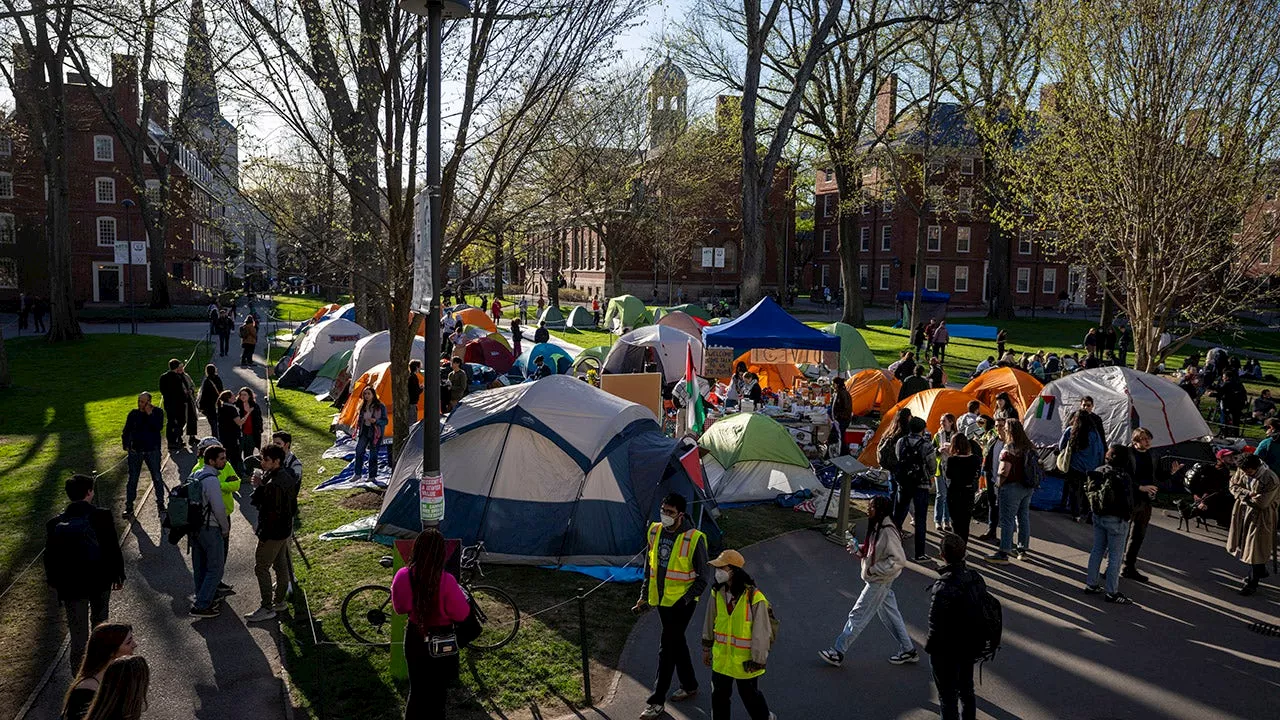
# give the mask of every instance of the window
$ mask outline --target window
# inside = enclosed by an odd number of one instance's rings
[[[18,289],[18,277],[17,273],[16,260],[12,258],[0,258],[0,289]]]
[[[15,218],[13,214],[5,213],[0,213],[0,244],[16,244],[15,229]]]
[[[868,289],[869,285],[869,265],[864,264],[859,266],[859,287],[864,290]]]
[[[881,247],[882,251],[892,251],[892,228],[888,226],[882,227],[882,238]]]
[[[6,135],[0,135],[0,156],[7,157],[12,155],[12,142],[10,137]]]
[[[115,180],[111,178],[104,178],[100,177],[95,180],[95,184],[96,202],[106,204],[114,204],[116,200],[115,184]]]
[[[94,136],[94,160],[110,162],[114,160],[114,144],[112,136],[100,135]]]
[[[146,183],[145,193],[149,203],[153,205],[158,205],[161,200],[161,186],[159,180],[149,179]]]
[[[11,174],[6,172],[0,172],[0,199],[10,199],[14,197],[13,179]]]
[[[970,157],[962,157],[960,160],[960,171],[961,175],[974,175],[974,158]]]
[[[829,287],[830,266],[825,264],[821,266],[821,286],[825,288]]]
[[[1016,292],[1020,294],[1026,294],[1030,292],[1031,272],[1030,268],[1021,267],[1017,269],[1016,284]]]
[[[871,228],[867,227],[863,227],[860,231],[860,251],[865,252],[869,252],[871,247]]]
[[[963,187],[958,189],[958,209],[962,212],[971,212],[973,203],[973,188]]]
[[[822,229],[822,251],[825,253],[830,252],[831,248],[831,229]]]
[[[833,179],[833,174],[832,170],[828,169],[824,171],[824,182],[831,182]]]
[[[1042,286],[1042,293],[1053,296],[1056,292],[1056,269],[1050,268],[1043,269]]]
[[[862,207],[862,213],[864,216],[868,216],[872,214],[873,208],[872,204],[864,197]]]
[[[925,270],[925,275],[924,286],[926,290],[935,291],[939,290],[939,280],[940,268],[936,265],[926,265]]]
[[[834,196],[830,194],[823,195],[823,217],[831,217],[834,213],[835,209]]]
[[[969,286],[969,267],[962,265],[955,268],[955,274],[954,291],[958,293],[968,292]]]
[[[1020,234],[1018,244],[1018,253],[1024,255],[1031,255],[1033,251],[1033,245],[1031,235],[1025,232]]]
[[[927,251],[932,252],[940,252],[941,248],[941,227],[937,225],[932,225],[927,228]]]
[[[114,247],[117,237],[117,228],[116,219],[111,217],[99,217],[96,222],[97,230],[97,245],[105,247]]]
[[[967,226],[957,227],[957,245],[956,249],[958,253],[969,253],[971,250],[971,228]]]
[[[880,265],[879,284],[879,290],[889,290],[890,282],[890,265],[886,264]]]
[[[887,215],[892,213],[894,204],[892,198],[885,197],[882,201],[882,212]]]

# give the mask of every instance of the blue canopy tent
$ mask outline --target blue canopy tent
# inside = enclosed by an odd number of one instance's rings
[[[840,354],[841,342],[839,337],[808,326],[793,317],[767,295],[753,307],[739,317],[729,322],[703,328],[705,346],[731,346],[735,356],[752,349],[793,349],[816,350]]]

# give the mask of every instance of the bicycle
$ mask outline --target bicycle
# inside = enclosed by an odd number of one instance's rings
[[[485,545],[481,541],[475,545],[462,549],[460,563],[462,572],[458,582],[474,602],[475,611],[482,626],[482,632],[468,647],[479,650],[493,650],[508,644],[519,631],[520,613],[517,604],[504,590],[493,586],[476,584],[484,575],[480,559]],[[341,616],[344,627],[355,640],[363,644],[376,647],[389,647],[391,643],[391,590],[389,586],[372,584],[353,589],[344,599],[341,606]],[[391,555],[380,557],[379,563],[389,570],[395,564]]]

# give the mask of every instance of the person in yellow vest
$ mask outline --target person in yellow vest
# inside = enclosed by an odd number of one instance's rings
[[[662,626],[657,677],[654,689],[640,717],[644,720],[660,717],[664,712],[673,671],[679,676],[680,688],[669,698],[674,701],[687,700],[696,694],[698,685],[685,634],[699,599],[707,585],[710,572],[707,568],[707,540],[702,532],[694,528],[686,513],[686,499],[678,493],[671,493],[662,500],[660,523],[653,523],[647,533],[648,549],[644,580],[641,595],[633,609],[637,614],[656,607]]]
[[[772,638],[772,627],[769,602],[743,568],[745,563],[743,556],[735,550],[726,550],[708,564],[714,569],[714,582],[702,632],[703,662],[712,668],[712,720],[729,720],[731,716],[730,704],[734,684],[751,720],[776,720],[758,686],[758,678],[764,674]]]

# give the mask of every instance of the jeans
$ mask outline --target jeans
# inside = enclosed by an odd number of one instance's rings
[[[893,521],[901,529],[909,512],[913,517],[915,558],[924,555],[926,551],[927,514],[928,506],[928,486],[923,486],[912,488],[907,488],[900,485],[898,489],[898,495]]]
[[[91,593],[87,597],[63,602],[64,610],[69,633],[69,656],[73,677],[78,672],[93,627],[108,620],[111,590],[107,590]]]
[[[1029,522],[1031,497],[1033,493],[1033,489],[1017,483],[1008,483],[998,488],[1000,522],[1000,551],[1007,554],[1014,548],[1013,535],[1015,521],[1018,528],[1018,547],[1024,550],[1029,549],[1030,531]]]
[[[934,511],[934,517],[935,525],[940,526],[945,523],[949,524],[951,521],[950,511],[948,505],[948,481],[945,475],[939,474],[936,479],[936,493]]]
[[[220,527],[203,527],[190,541],[195,591],[196,596],[194,602],[195,608],[206,609],[212,604],[218,585],[223,579],[226,557],[226,546]]]
[[[1093,545],[1089,555],[1087,584],[1092,587],[1099,585],[1101,564],[1105,551],[1108,565],[1105,580],[1107,593],[1117,593],[1122,558],[1129,529],[1129,520],[1114,516],[1094,515],[1094,536]]]
[[[952,525],[954,533],[968,541],[973,509],[975,488],[971,486],[953,488],[948,491],[946,502],[948,506],[949,521]]]
[[[366,453],[368,457],[368,476],[371,480],[377,478],[377,465],[378,447],[372,443],[372,436],[361,431],[357,437],[357,443],[355,455],[354,475],[360,478],[362,468],[365,464]]]
[[[128,473],[126,492],[126,510],[132,512],[137,495],[137,487],[144,462],[149,472],[156,496],[155,500],[161,513],[165,511],[165,501],[167,494],[167,487],[162,477],[160,452],[159,448],[148,451],[141,451],[129,450],[127,459]]]
[[[898,642],[902,652],[908,652],[914,648],[897,605],[891,582],[881,583],[867,583],[864,587],[848,616],[845,627],[835,641],[833,647],[843,655],[870,622],[873,616],[877,616]]]
[[[758,688],[758,681],[762,676],[746,679],[738,679],[712,671],[712,720],[731,720],[731,700],[734,683],[736,682],[739,694],[750,720],[768,720],[770,714],[766,700]]]
[[[456,680],[459,670],[459,654],[441,658],[434,658],[430,656],[426,639],[419,628],[411,622],[405,626],[404,649],[410,684],[410,690],[406,703],[404,720],[441,719],[446,717],[447,696],[448,688]]]
[[[224,357],[229,353],[230,333],[218,333],[219,343],[219,351],[221,357]]]
[[[1062,503],[1073,518],[1079,518],[1088,514],[1088,507],[1084,500],[1084,491],[1085,471],[1071,470],[1066,473],[1064,481]]]
[[[975,720],[976,712],[973,672],[975,662],[972,657],[960,657],[941,653],[930,656],[933,676],[938,692],[942,720]]]
[[[269,608],[284,601],[290,580],[288,557],[288,538],[280,540],[269,540],[259,539],[255,555],[254,571],[259,587],[262,607]],[[273,569],[275,574],[275,587],[273,592],[271,573]]]
[[[1124,567],[1129,570],[1136,570],[1136,563],[1152,514],[1152,506],[1148,503],[1144,503],[1134,511],[1128,545],[1124,563]]]
[[[681,688],[687,691],[697,690],[698,683],[686,640],[686,631],[697,606],[696,602],[679,602],[671,607],[658,607],[657,611],[662,625],[657,676],[653,692],[647,701],[650,704],[665,704],[670,686],[673,672],[678,676]]]

